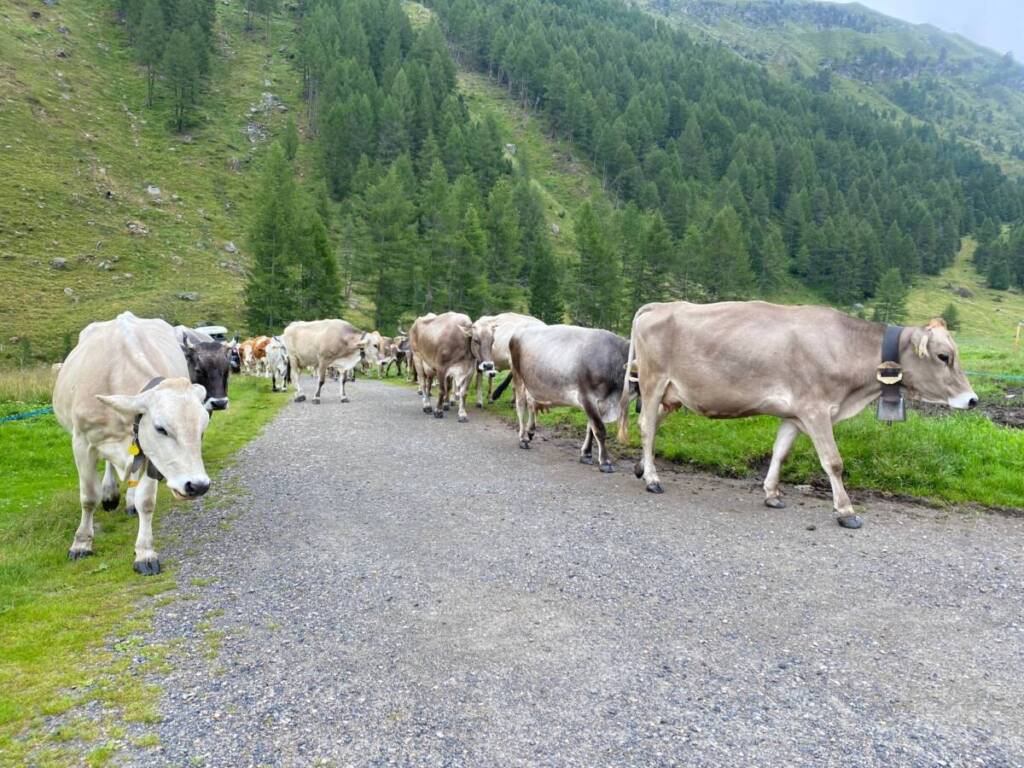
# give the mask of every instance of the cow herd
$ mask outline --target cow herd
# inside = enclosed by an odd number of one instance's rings
[[[764,414],[781,419],[764,485],[765,505],[781,509],[780,469],[798,433],[809,435],[831,485],[837,522],[848,529],[861,527],[842,482],[843,463],[833,436],[833,424],[852,417],[881,396],[879,418],[900,418],[904,396],[961,408],[975,407],[977,398],[963,372],[955,342],[941,319],[916,327],[888,326],[854,318],[829,308],[736,301],[702,305],[676,302],[644,305],[636,312],[628,339],[606,330],[545,323],[531,316],[510,312],[476,319],[455,311],[421,316],[395,338],[360,330],[340,319],[292,322],[279,336],[254,338],[226,345],[189,328],[123,313],[114,320],[89,324],[60,369],[52,398],[57,419],[71,434],[80,487],[81,521],[68,556],[74,560],[92,553],[94,507],[115,508],[120,500],[119,481],[127,481],[127,509],[140,517],[134,569],[147,575],[161,569],[151,536],[157,484],[163,479],[177,498],[195,499],[211,485],[202,463],[201,438],[213,412],[228,407],[227,381],[230,370],[266,375],[275,391],[293,388],[295,402],[305,401],[300,372],[312,368],[318,383],[311,402],[319,403],[327,377],[337,374],[342,402],[347,402],[346,384],[361,366],[386,376],[393,364],[417,380],[423,411],[439,419],[454,404],[460,422],[467,422],[466,397],[475,374],[477,407],[483,406],[483,380],[493,401],[513,384],[520,448],[530,449],[538,412],[559,405],[582,409],[588,422],[579,460],[611,473],[615,467],[606,444],[606,423],[618,422],[620,442],[627,439],[629,401],[636,400],[643,456],[633,469],[651,493],[663,493],[654,459],[654,439],[663,416],[681,407],[711,418],[734,418]],[[494,377],[503,370],[510,372],[491,394]],[[107,464],[101,481],[96,465],[101,458]]]

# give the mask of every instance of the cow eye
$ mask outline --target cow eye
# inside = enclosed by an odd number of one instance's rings
[[[168,432],[165,428],[161,426],[158,426],[154,429],[156,429],[157,433],[163,436],[168,436]]]
[[[944,353],[940,353],[938,356],[939,360],[943,362],[944,364],[948,364],[950,359],[948,355]]]

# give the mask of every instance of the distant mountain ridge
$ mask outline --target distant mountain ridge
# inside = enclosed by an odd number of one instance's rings
[[[893,117],[907,115],[933,124],[941,131],[978,147],[987,157],[1015,175],[1024,175],[1024,66],[971,40],[928,24],[911,24],[859,5],[793,0],[641,0],[640,5],[653,13],[668,16],[699,36],[720,42],[748,60],[759,62],[786,77],[809,80],[821,88],[840,88],[876,108],[894,110]]]

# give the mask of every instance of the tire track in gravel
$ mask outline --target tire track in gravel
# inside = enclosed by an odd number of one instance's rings
[[[154,642],[185,638],[168,672],[156,679],[164,690],[159,748],[124,753],[125,764],[235,766],[258,765],[546,766],[667,765],[705,766],[792,765],[1024,765],[1024,519],[960,514],[872,501],[860,532],[834,526],[827,501],[790,492],[787,511],[766,510],[756,485],[695,474],[666,474],[666,494],[648,495],[623,462],[614,476],[577,463],[573,452],[552,440],[523,452],[509,427],[476,410],[469,425],[426,417],[411,390],[361,379],[343,405],[332,386],[321,405],[291,404],[219,480],[240,492],[216,494],[195,512],[166,523],[183,599],[156,608]]]

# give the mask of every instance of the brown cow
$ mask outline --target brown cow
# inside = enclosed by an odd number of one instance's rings
[[[732,418],[765,414],[782,418],[764,485],[767,506],[782,508],[778,483],[781,467],[799,431],[809,435],[831,484],[838,524],[852,529],[862,526],[842,483],[843,463],[833,436],[833,425],[857,414],[882,394],[882,377],[896,382],[908,396],[961,409],[975,407],[977,398],[961,368],[956,345],[941,319],[920,327],[889,326],[854,318],[830,308],[811,306],[782,306],[754,301],[697,305],[684,302],[647,304],[639,309],[634,317],[626,377],[637,371],[643,410],[639,420],[643,443],[643,458],[635,472],[645,480],[649,492],[662,493],[654,461],[654,438],[662,415],[681,406],[711,418]],[[627,424],[625,411],[620,414],[619,437],[625,441]]]
[[[288,353],[291,372],[295,387],[295,402],[305,401],[300,382],[302,368],[315,367],[318,374],[318,386],[312,402],[319,403],[328,368],[334,366],[341,370],[341,402],[348,402],[345,386],[348,372],[356,366],[364,356],[376,360],[377,351],[368,334],[357,329],[345,321],[337,319],[327,319],[316,321],[296,321],[287,326],[281,336]]]
[[[447,399],[450,390],[454,391],[458,400],[458,422],[465,422],[469,420],[465,410],[465,397],[476,363],[472,347],[473,332],[471,319],[463,313],[447,312],[440,315],[428,314],[417,319],[410,330],[410,342],[422,394],[424,413],[433,413],[436,418],[442,418],[448,406]],[[430,407],[430,391],[434,377],[438,379],[439,393],[436,409]]]

